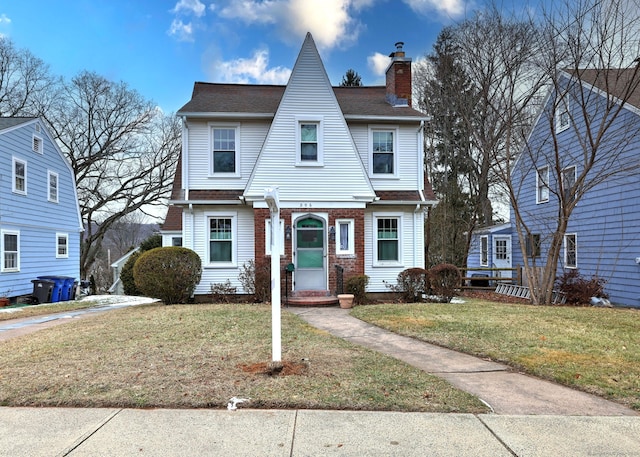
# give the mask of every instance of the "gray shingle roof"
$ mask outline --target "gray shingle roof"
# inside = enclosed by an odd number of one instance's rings
[[[287,86],[228,84],[195,82],[191,100],[178,111],[179,114],[201,114],[220,113],[274,115]],[[386,86],[361,86],[359,87],[334,87],[333,89],[344,116],[403,117],[414,118],[418,120],[426,116],[422,113],[410,107],[393,107],[386,100]]]
[[[3,130],[24,123],[31,121],[36,118],[30,117],[0,117],[0,130]]]

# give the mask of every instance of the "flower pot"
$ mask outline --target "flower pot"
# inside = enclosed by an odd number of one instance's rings
[[[10,302],[10,300],[8,298],[4,297],[0,297],[0,307],[9,306]]]
[[[338,297],[340,308],[347,309],[352,308],[354,299],[354,295],[352,294],[340,294],[336,297]]]

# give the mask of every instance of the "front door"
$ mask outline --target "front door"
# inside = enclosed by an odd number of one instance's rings
[[[511,255],[511,235],[493,235],[493,268],[512,268]],[[495,276],[510,278],[512,277],[512,270],[500,270],[496,272]]]
[[[326,235],[324,220],[311,216],[307,216],[299,219],[295,222],[295,290],[327,290],[326,253],[326,245],[325,241]]]

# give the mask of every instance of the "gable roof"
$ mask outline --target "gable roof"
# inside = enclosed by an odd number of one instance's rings
[[[249,116],[272,118],[276,112],[287,86],[273,85],[253,85],[195,82],[191,100],[178,111],[179,115],[198,116]],[[425,114],[408,106],[394,107],[386,101],[386,86],[364,86],[342,87],[332,87],[339,105],[346,119],[363,117],[382,118],[405,118],[417,121],[427,118]]]
[[[0,131],[22,124],[30,122],[38,118],[30,117],[0,117]]]
[[[564,70],[566,73],[574,77],[578,77],[583,83],[586,83],[605,93],[624,101],[634,107],[640,109],[640,67],[635,66],[628,68]]]

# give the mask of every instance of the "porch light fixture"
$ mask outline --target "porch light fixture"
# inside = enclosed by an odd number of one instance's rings
[[[335,242],[336,231],[335,226],[331,226],[329,229],[329,240],[333,242],[334,240]]]
[[[285,228],[285,239],[287,240],[291,240],[292,230],[292,229],[290,225],[286,225]]]

